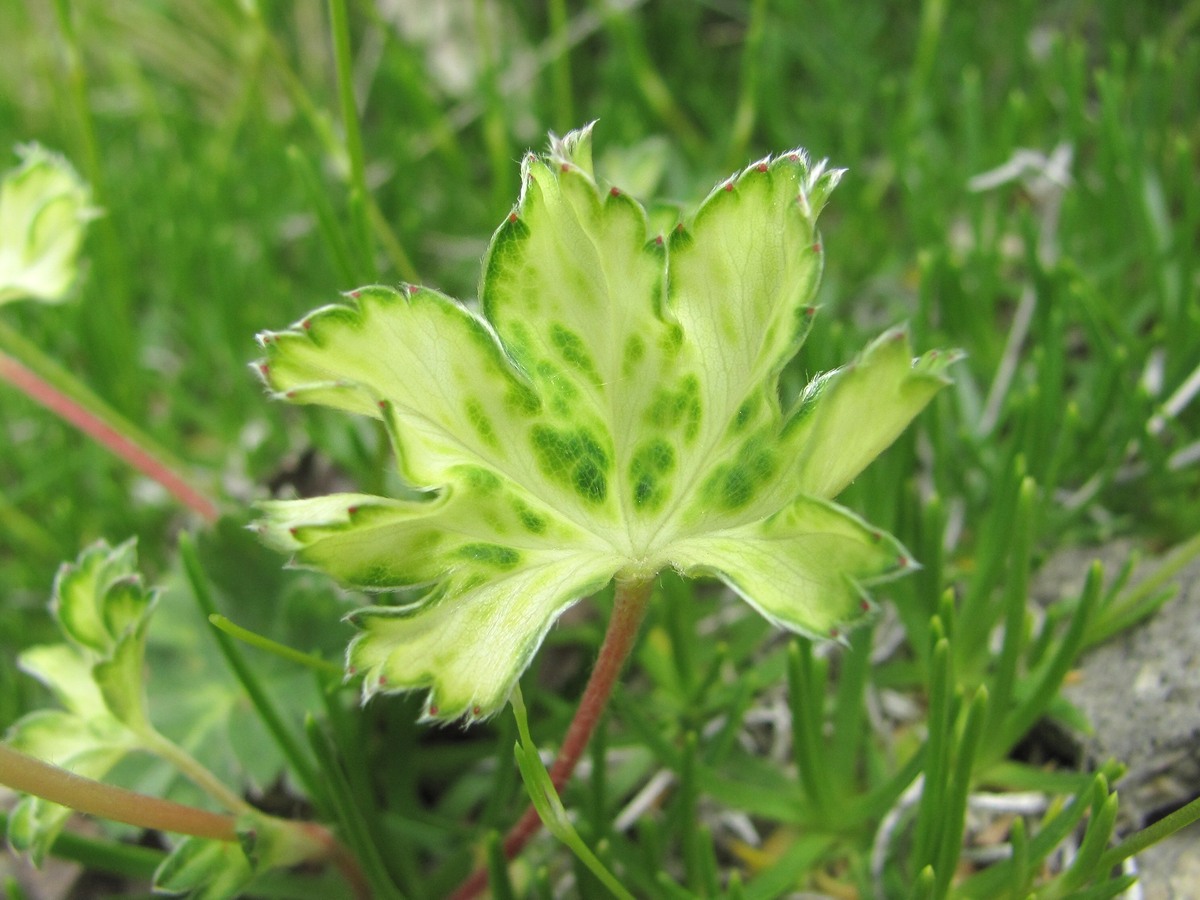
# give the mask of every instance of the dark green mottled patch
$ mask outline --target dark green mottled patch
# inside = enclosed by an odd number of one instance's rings
[[[571,378],[567,377],[562,369],[549,361],[538,361],[534,368],[534,377],[550,409],[558,416],[564,418],[572,418],[579,400],[579,390]]]
[[[493,321],[497,320],[497,306],[516,306],[510,294],[512,283],[509,278],[512,269],[519,269],[523,261],[521,244],[530,236],[530,230],[524,219],[519,217],[515,221],[507,218],[493,238],[485,264],[483,306],[485,315]],[[520,302],[524,307],[523,312],[531,312],[538,304],[538,298],[534,294],[520,297]]]
[[[468,420],[482,441],[490,447],[498,449],[499,445],[493,425],[481,403],[474,399],[468,399],[465,404],[465,408]]]
[[[735,414],[732,424],[731,429],[734,433],[742,432],[752,419],[760,405],[761,399],[757,394],[746,399],[739,407]]]
[[[531,444],[539,468],[547,477],[576,491],[586,501],[593,504],[603,503],[607,496],[607,480],[612,461],[601,443],[588,429],[558,429],[544,425],[536,425],[530,431]]]
[[[670,495],[670,483],[665,479],[675,468],[675,452],[670,444],[660,439],[655,439],[642,444],[635,449],[629,464],[629,479],[632,486],[632,499],[636,508],[648,511],[656,511],[661,507]]]
[[[638,365],[645,355],[645,343],[639,335],[630,335],[626,341],[623,351],[622,367],[621,371],[623,376],[627,378],[632,377]]]
[[[543,534],[548,526],[548,520],[528,507],[525,503],[519,500],[514,500],[514,510],[520,522],[525,529],[534,534]]]
[[[659,343],[659,349],[667,359],[674,359],[677,355],[683,343],[683,328],[676,323],[671,323],[662,333]]]
[[[740,449],[735,460],[718,466],[706,480],[700,491],[708,505],[730,511],[737,510],[749,504],[757,492],[776,472],[777,460],[767,440],[758,435],[747,441]]]
[[[509,388],[504,397],[505,409],[509,414],[517,416],[533,416],[539,413],[542,405],[538,394],[530,387],[521,381],[514,378],[510,381]]]
[[[677,390],[661,388],[654,393],[644,415],[644,422],[648,428],[659,430],[681,430],[686,443],[691,443],[698,434],[702,412],[700,397],[700,383],[694,375],[688,375],[681,380]]]
[[[551,326],[550,335],[552,343],[565,363],[588,379],[594,386],[601,387],[602,379],[582,337],[561,324],[556,323]]]
[[[510,570],[517,566],[521,558],[520,553],[512,548],[488,543],[474,543],[462,545],[456,552],[457,556],[500,570]]]
[[[488,469],[476,466],[462,466],[460,469],[468,486],[474,493],[482,495],[489,495],[498,491],[501,485],[501,480],[495,473]]]

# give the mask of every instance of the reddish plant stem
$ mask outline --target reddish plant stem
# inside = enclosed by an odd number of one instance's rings
[[[231,816],[214,813],[88,779],[0,744],[0,782],[17,791],[31,794],[72,808],[80,812],[140,827],[226,841],[237,840],[235,819]]]
[[[229,815],[215,813],[89,779],[33,757],[0,743],[0,783],[14,790],[67,806],[79,812],[143,828],[229,842],[237,842],[237,819]],[[328,861],[340,871],[358,900],[370,900],[371,894],[366,878],[353,855],[323,826],[309,822],[288,823],[304,832],[322,852],[312,861]]]
[[[597,660],[575,714],[549,773],[555,790],[560,793],[572,774],[604,712],[616,681],[633,647],[646,612],[653,585],[652,579],[643,581],[617,582],[614,607]],[[531,804],[505,837],[503,847],[505,858],[512,861],[540,828],[542,823],[535,808]],[[473,900],[487,887],[488,872],[486,867],[480,867],[451,895],[450,900]]]
[[[372,900],[372,891],[369,883],[355,856],[323,826],[310,822],[295,823],[324,848],[326,860],[336,867],[350,887],[352,892],[357,900]]]
[[[118,457],[161,485],[184,505],[198,514],[210,524],[219,518],[219,510],[214,502],[191,486],[184,478],[136,442],[47,382],[31,370],[7,354],[0,352],[0,378],[10,383],[19,390],[95,440]]]

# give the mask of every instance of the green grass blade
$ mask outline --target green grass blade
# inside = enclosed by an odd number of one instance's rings
[[[322,780],[312,762],[274,704],[255,671],[245,659],[231,638],[224,632],[214,629],[213,634],[220,650],[231,670],[243,687],[259,715],[315,804],[322,809],[328,809]],[[215,602],[191,537],[186,534],[180,536],[179,550],[193,595],[202,614],[207,618],[217,615]]]

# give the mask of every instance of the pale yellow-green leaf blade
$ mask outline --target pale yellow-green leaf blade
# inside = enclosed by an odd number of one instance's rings
[[[577,600],[604,587],[616,570],[611,558],[588,556],[576,552],[544,553],[512,571],[454,590],[444,587],[422,602],[405,607],[372,607],[357,611],[351,619],[362,631],[351,644],[348,655],[349,668],[363,675],[365,693],[428,689],[424,718],[444,720],[463,718],[470,721],[497,713],[557,617]]]
[[[670,244],[668,302],[670,314],[678,321],[702,368],[704,422],[701,446],[711,446],[734,423],[744,432],[776,413],[776,375],[799,348],[813,316],[810,306],[821,274],[822,259],[815,220],[842,172],[827,170],[823,163],[812,165],[804,154],[797,151],[755,163],[717,187],[699,208],[689,228],[674,236]]]
[[[812,638],[834,638],[869,611],[868,586],[904,573],[913,567],[911,557],[893,537],[874,528],[840,506],[815,498],[801,497],[781,511],[765,519],[682,541],[674,546],[671,560],[686,575],[711,575],[722,579],[766,618],[781,627]]]
[[[905,329],[893,329],[872,342],[852,364],[814,379],[802,395],[786,426],[785,446],[792,448],[797,461],[789,473],[796,491],[820,497],[834,498],[873,460],[891,444],[925,406],[949,381],[943,372],[962,355],[955,351],[932,351],[914,361]]]

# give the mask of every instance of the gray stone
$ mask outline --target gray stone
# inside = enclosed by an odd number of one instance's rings
[[[1200,563],[1193,563],[1178,574],[1179,593],[1150,618],[1086,654],[1063,694],[1087,716],[1095,733],[1074,736],[1087,768],[1113,757],[1128,766],[1128,774],[1118,783],[1123,832],[1132,831],[1200,795]],[[1138,857],[1143,896],[1157,900],[1200,898],[1200,836],[1196,824]],[[1131,549],[1128,543],[1094,550],[1074,550],[1055,556],[1039,574],[1035,595],[1040,601],[1079,593],[1091,559],[1100,558],[1110,576],[1120,568]],[[1135,580],[1153,573],[1156,563],[1150,560],[1139,567]]]

